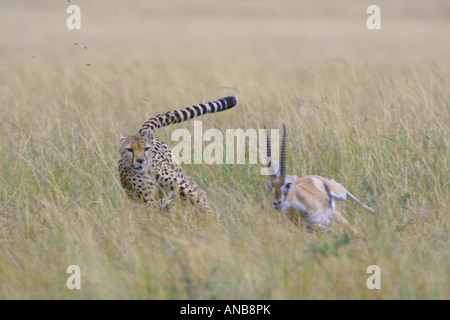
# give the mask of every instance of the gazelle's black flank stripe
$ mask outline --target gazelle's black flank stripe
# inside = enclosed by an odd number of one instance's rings
[[[333,206],[333,198],[331,194],[331,191],[328,185],[324,182],[322,182],[327,193],[329,199],[329,203],[332,208]]]
[[[215,101],[192,106],[179,110],[172,111],[160,114],[156,116],[151,118],[145,122],[139,132],[140,135],[144,135],[150,131],[152,133],[159,128],[189,120],[202,115],[209,113],[213,113],[222,111],[227,110],[237,105],[239,99],[235,96],[229,96]]]

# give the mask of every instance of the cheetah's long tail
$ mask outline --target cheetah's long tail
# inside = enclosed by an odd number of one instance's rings
[[[206,103],[202,103],[198,105],[194,105],[180,110],[171,111],[163,113],[151,118],[145,122],[139,132],[140,135],[151,134],[157,129],[173,124],[180,123],[208,113],[214,113],[230,109],[238,104],[238,98],[235,96],[228,96],[230,97],[225,97],[216,101]]]

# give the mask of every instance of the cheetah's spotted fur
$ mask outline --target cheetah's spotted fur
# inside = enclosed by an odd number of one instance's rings
[[[197,186],[192,177],[185,176],[180,166],[173,162],[171,151],[165,143],[153,137],[154,131],[159,128],[188,120],[207,113],[213,113],[223,111],[234,107],[238,101],[236,96],[230,96],[216,101],[197,105],[183,109],[160,114],[145,122],[137,135],[121,138],[119,149],[121,156],[118,166],[121,184],[131,197],[139,199],[149,206],[158,207],[163,211],[169,211],[173,208],[174,198],[177,194],[184,200],[188,200],[203,211],[211,211],[206,199],[206,193]]]

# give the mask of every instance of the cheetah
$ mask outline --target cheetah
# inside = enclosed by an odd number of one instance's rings
[[[197,186],[192,177],[185,176],[180,166],[173,162],[172,153],[168,146],[163,142],[153,137],[155,130],[169,125],[183,122],[208,113],[213,113],[227,110],[237,105],[238,101],[237,96],[230,96],[215,101],[192,106],[182,109],[159,114],[145,122],[137,135],[121,138],[119,145],[119,152],[121,157],[118,163],[118,169],[122,186],[130,197],[138,200],[150,207],[159,207],[162,213],[171,212],[174,206],[174,198],[178,195],[184,200],[188,200],[193,205],[204,212],[212,212],[206,200],[206,193]]]

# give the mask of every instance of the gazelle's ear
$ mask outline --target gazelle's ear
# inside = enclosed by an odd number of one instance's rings
[[[278,176],[280,173],[280,167],[278,163],[276,161],[272,160],[270,163],[269,172],[271,176]]]

